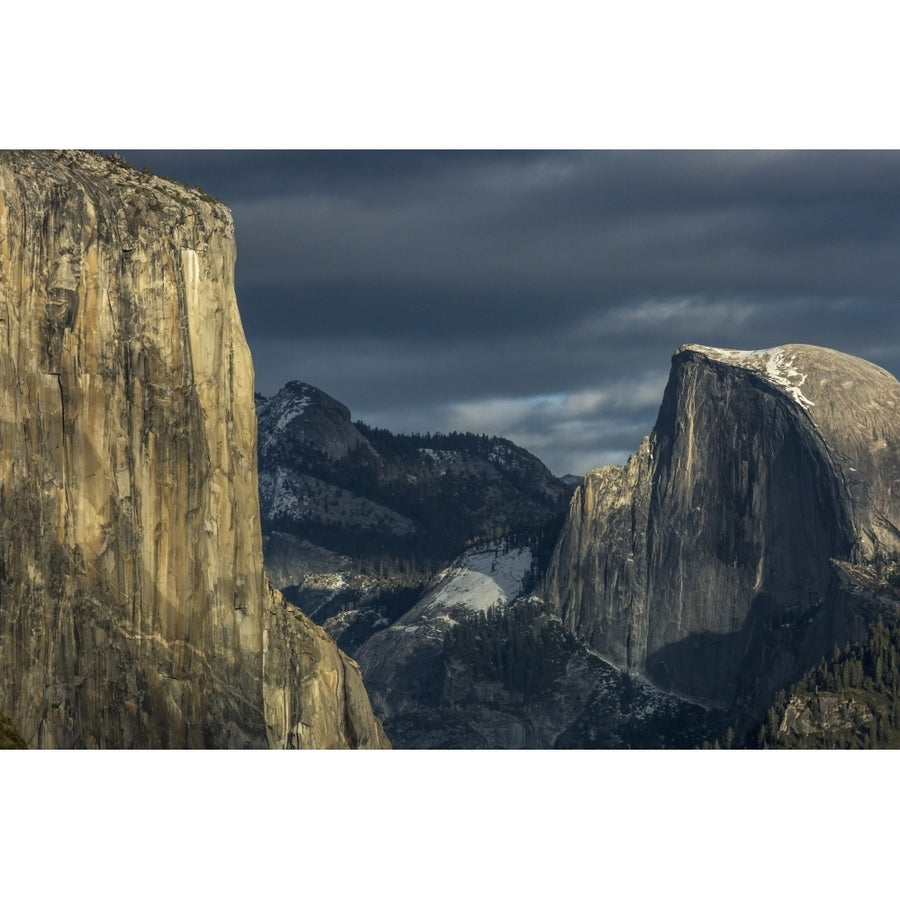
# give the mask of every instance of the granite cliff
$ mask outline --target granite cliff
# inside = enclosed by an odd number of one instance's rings
[[[545,594],[568,628],[620,669],[646,674],[657,686],[715,706],[739,709],[744,725],[765,710],[777,690],[791,683],[837,644],[860,640],[877,614],[893,615],[893,605],[856,576],[892,566],[900,554],[900,383],[874,364],[831,350],[799,344],[748,353],[687,345],[677,350],[655,428],[624,467],[608,466],[589,472],[575,496],[545,580]]]
[[[358,668],[329,637],[271,589],[264,578],[257,483],[253,370],[236,305],[233,283],[235,248],[232,219],[226,207],[199,191],[130,168],[120,161],[82,152],[0,153],[0,710],[13,719],[30,747],[381,747],[389,744],[369,705]]]

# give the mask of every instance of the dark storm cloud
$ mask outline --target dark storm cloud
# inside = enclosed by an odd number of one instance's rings
[[[323,194],[352,197],[370,203],[396,203],[398,195],[423,189],[433,190],[445,173],[496,162],[505,156],[522,156],[498,151],[472,151],[465,153],[401,150],[358,151],[280,150],[132,150],[118,152],[139,169],[146,165],[154,172],[176,178],[188,184],[200,184],[207,192],[227,194],[231,203],[244,199]]]
[[[684,341],[749,349],[796,341],[834,346],[899,372],[897,282],[900,229],[900,154],[891,152],[336,152],[122,152],[133,163],[202,187],[232,206],[238,240],[237,291],[261,391],[269,394],[290,378],[305,379],[332,393],[373,424],[420,430],[467,428],[504,434],[522,442],[558,472],[626,456],[652,425],[673,350]]]
[[[766,190],[765,172],[745,173],[747,154],[716,154],[706,163],[686,153],[678,166],[662,153],[626,157],[616,154],[561,156],[490,157],[435,172],[432,182],[399,185],[389,204],[369,203],[362,188],[356,196],[322,190],[287,208],[280,198],[240,205],[248,285],[280,282],[303,263],[300,283],[318,288],[323,279],[362,282],[378,292],[396,288],[398,281],[419,292],[428,286],[453,290],[452,305],[465,314],[489,290],[501,304],[516,293],[524,307],[539,301],[569,316],[601,304],[671,292],[748,294],[760,301],[781,295],[843,296],[863,290],[892,296],[894,247],[898,228],[900,170],[893,155],[868,156],[854,185],[847,186],[847,165],[813,156],[811,166],[818,173],[819,195],[802,158],[773,156],[768,167],[774,183]],[[368,321],[354,291],[347,291],[346,309],[362,327]],[[802,189],[791,188],[790,169],[797,170]],[[659,202],[652,206],[654,188],[659,190]],[[265,267],[253,264],[265,254]],[[665,163],[662,176],[653,166]]]

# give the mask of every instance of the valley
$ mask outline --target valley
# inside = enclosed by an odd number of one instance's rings
[[[822,348],[795,345],[755,353],[685,345],[676,352],[656,426],[624,466],[601,466],[575,485],[554,478],[528,453],[501,439],[472,435],[394,435],[351,421],[349,410],[317,390],[295,382],[270,401],[260,400],[262,512],[269,570],[287,596],[317,620],[359,661],[374,707],[400,747],[643,747],[756,746],[758,729],[779,692],[805,676],[834,645],[857,644],[877,617],[895,618],[897,598],[873,572],[897,565],[899,513],[891,486],[900,482],[896,417],[900,388],[891,375],[865,362]],[[304,395],[302,409],[285,392]]]
[[[330,748],[583,749],[729,747],[875,747],[896,745],[897,572],[900,562],[900,385],[890,372],[854,355],[804,343],[741,351],[686,342],[675,349],[654,424],[623,461],[560,478],[513,440],[474,431],[398,433],[354,419],[345,404],[305,381],[291,380],[269,397],[254,392],[255,373],[235,296],[236,245],[231,211],[204,190],[132,168],[120,157],[81,151],[2,151],[0,161],[0,697],[4,745],[37,748]],[[571,413],[567,437],[593,433],[591,415],[635,400],[622,386],[615,390],[536,394],[535,423]],[[508,398],[458,407],[476,420],[520,413],[523,406]]]

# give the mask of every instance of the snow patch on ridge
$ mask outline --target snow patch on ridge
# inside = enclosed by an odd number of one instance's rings
[[[801,389],[808,376],[795,367],[797,353],[788,355],[782,347],[756,351],[746,351],[716,348],[690,344],[685,345],[683,349],[698,351],[709,357],[762,375],[772,384],[780,388],[808,412],[815,404],[803,394]]]
[[[312,512],[312,502],[308,494],[286,469],[277,466],[274,472],[261,471],[259,475],[259,489],[262,506],[268,510],[268,515],[274,518],[285,516],[297,521],[309,517]]]
[[[294,393],[284,397],[287,392],[283,391],[274,399],[278,401],[277,405],[272,404],[264,419],[274,424],[266,425],[264,432],[260,431],[260,438],[261,449],[268,450],[277,444],[288,425],[297,418],[303,415],[304,411],[312,404],[312,400],[305,389],[300,394]]]
[[[274,430],[279,431],[283,430],[289,423],[299,415],[309,406],[311,402],[309,398],[305,396],[304,397],[296,398],[282,410],[278,422],[274,425]]]
[[[417,449],[419,454],[428,458],[440,467],[438,472],[439,476],[447,474],[449,465],[455,462],[459,459],[460,455],[459,451],[447,450],[439,450],[428,447],[421,447]]]

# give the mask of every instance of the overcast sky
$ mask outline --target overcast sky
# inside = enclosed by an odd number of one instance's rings
[[[201,187],[222,199],[234,213],[238,247],[237,296],[255,364],[257,390],[269,397],[290,379],[310,382],[349,406],[354,419],[402,432],[468,430],[506,436],[533,452],[559,476],[626,459],[655,422],[673,351],[685,341],[750,350],[791,342],[825,345],[866,358],[900,374],[900,153],[748,151],[542,152],[118,151],[132,163]]]

